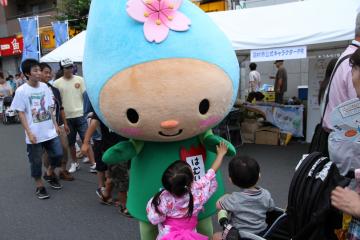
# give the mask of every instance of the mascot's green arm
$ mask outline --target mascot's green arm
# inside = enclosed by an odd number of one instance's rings
[[[219,145],[220,142],[224,142],[227,145],[228,149],[227,156],[235,156],[236,154],[236,150],[234,146],[228,141],[221,137],[213,134],[212,130],[210,129],[201,135],[200,138],[201,142],[204,144],[206,149],[215,153],[217,152],[216,150],[216,146]]]
[[[144,143],[145,142],[140,141],[131,140],[127,141],[123,141],[113,146],[106,151],[103,155],[102,161],[105,163],[109,165],[113,164],[117,164],[121,162],[127,161],[131,159],[137,155],[142,150]]]

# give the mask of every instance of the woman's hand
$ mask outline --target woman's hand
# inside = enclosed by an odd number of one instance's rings
[[[331,202],[334,207],[352,216],[356,217],[360,217],[360,197],[358,193],[347,188],[337,187],[336,189],[332,191],[331,196]]]

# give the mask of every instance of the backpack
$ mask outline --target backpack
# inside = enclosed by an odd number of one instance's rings
[[[306,157],[298,166],[290,185],[289,191],[287,212],[289,225],[290,234],[293,240],[327,240],[338,239],[334,233],[334,229],[341,228],[342,224],[342,213],[331,206],[330,194],[338,186],[344,187],[348,185],[350,180],[340,175],[338,170],[335,164],[318,152],[314,152]]]

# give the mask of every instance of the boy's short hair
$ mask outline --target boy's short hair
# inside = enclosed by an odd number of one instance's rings
[[[21,65],[21,67],[22,71],[27,79],[28,79],[28,76],[25,74],[29,74],[31,73],[31,69],[36,66],[40,67],[40,63],[37,60],[33,59],[28,59],[24,61],[23,61]]]
[[[52,70],[52,69],[49,64],[48,64],[44,62],[42,63],[40,63],[40,68],[42,72],[45,68],[48,68],[51,72]]]
[[[260,167],[256,160],[250,157],[246,156],[241,156],[243,157],[236,157],[231,160],[228,166],[229,176],[233,184],[239,187],[240,188],[249,188],[255,186],[259,179],[260,169]]]
[[[256,70],[257,66],[257,64],[255,63],[250,63],[249,67],[251,71],[252,71]]]

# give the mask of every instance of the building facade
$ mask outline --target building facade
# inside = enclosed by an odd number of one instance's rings
[[[18,19],[21,18],[39,15],[39,31],[41,39],[42,52],[43,54],[48,52],[54,48],[54,41],[51,29],[51,22],[54,21],[57,14],[57,7],[60,1],[58,0],[12,0],[8,2],[8,6],[4,7],[0,6],[0,43],[1,47],[0,66],[0,70],[4,72],[5,76],[12,75],[18,72],[21,61],[21,52],[17,51],[17,47],[22,48],[22,38]],[[15,50],[4,55],[2,50],[9,48]]]

